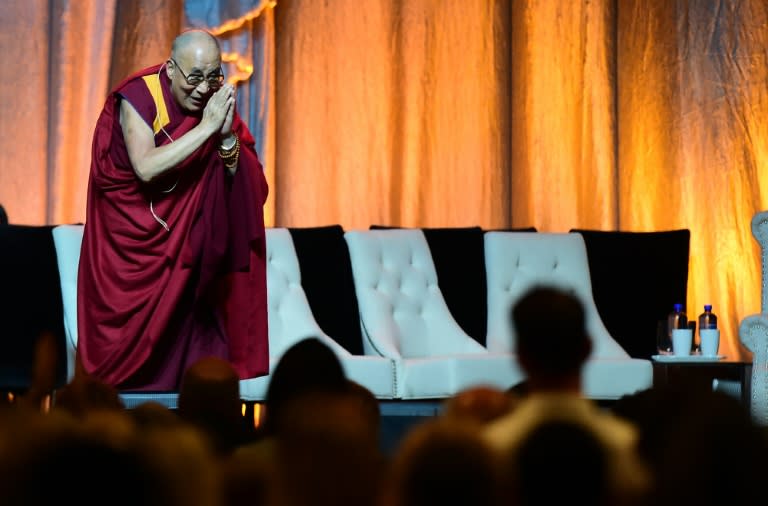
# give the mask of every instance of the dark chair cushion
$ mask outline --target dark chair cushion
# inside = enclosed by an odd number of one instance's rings
[[[656,353],[656,334],[658,321],[665,319],[675,303],[686,304],[689,260],[690,231],[686,229],[650,232],[604,231],[580,229],[570,230],[583,236],[587,251],[594,299],[599,313],[608,331],[632,357],[648,359]]]
[[[30,385],[36,341],[44,331],[54,334],[58,356],[56,374],[56,387],[66,384],[66,354],[60,281],[54,244],[50,226],[2,225],[0,229],[0,278],[3,286],[0,292],[0,340],[0,388],[12,391],[25,391]]]
[[[497,231],[502,232],[538,232],[537,228],[532,226],[527,227],[517,227],[505,228],[485,229],[484,232],[493,232]]]
[[[473,227],[447,227],[421,228],[427,241],[437,274],[438,283],[449,310],[460,327],[470,336],[485,346],[487,327],[487,289],[484,258],[484,232],[480,226]],[[370,229],[382,229],[403,228],[382,225],[372,225]]]
[[[350,258],[344,235],[344,230],[339,224],[316,227],[300,227],[288,228],[296,250],[302,279],[302,285],[315,318],[321,329],[350,352],[357,355],[363,354],[363,345],[358,304],[356,298]]]

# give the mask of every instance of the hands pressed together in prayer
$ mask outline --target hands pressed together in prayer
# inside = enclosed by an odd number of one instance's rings
[[[231,136],[235,105],[235,90],[232,84],[227,83],[214,93],[208,101],[203,112],[202,123],[208,126],[212,135],[218,131],[222,139],[226,139]]]
[[[236,135],[232,132],[235,104],[235,93],[234,86],[230,84],[226,84],[212,95],[207,104],[203,112],[203,122],[207,121],[213,130],[212,135],[218,130],[220,141],[219,150],[219,154],[223,161],[226,169],[232,174],[236,173],[239,155],[239,141]]]

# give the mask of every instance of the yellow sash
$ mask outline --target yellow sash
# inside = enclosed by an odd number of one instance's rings
[[[163,127],[169,123],[170,121],[163,95],[159,75],[157,74],[143,76],[143,78],[154,100],[157,112],[153,124],[153,128],[154,134],[159,133]]]

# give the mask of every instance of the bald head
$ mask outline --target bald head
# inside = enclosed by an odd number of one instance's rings
[[[187,57],[191,54],[202,53],[210,54],[211,53],[220,54],[220,46],[217,39],[207,31],[199,29],[192,29],[184,32],[177,36],[173,42],[171,54],[172,58],[177,59]]]

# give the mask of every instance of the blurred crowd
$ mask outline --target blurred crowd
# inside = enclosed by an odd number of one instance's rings
[[[525,383],[504,390],[490,385],[475,385],[444,401],[438,413],[420,420],[391,449],[381,446],[382,420],[378,401],[366,388],[348,379],[338,358],[321,341],[310,337],[296,344],[283,355],[272,374],[259,423],[244,415],[237,374],[227,362],[206,357],[186,371],[176,410],[152,401],[127,409],[116,389],[80,373],[51,396],[50,360],[53,348],[45,336],[41,339],[31,389],[14,398],[8,397],[0,409],[0,501],[10,505],[46,505],[54,503],[185,506],[298,505],[352,505],[409,506],[454,504],[473,505],[539,505],[572,504],[611,505],[748,505],[759,499],[766,470],[766,435],[739,400],[720,392],[652,388],[622,398],[602,406],[581,396],[581,367],[591,350],[589,337],[583,331],[583,313],[576,299],[555,290],[538,288],[521,301],[510,314],[518,334],[518,359],[528,375]]]

